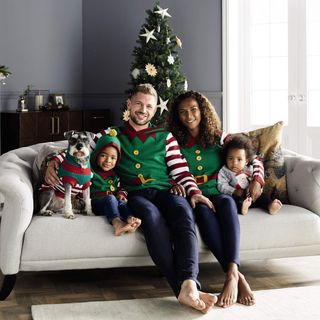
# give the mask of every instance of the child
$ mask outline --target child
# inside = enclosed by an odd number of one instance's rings
[[[141,225],[141,220],[133,216],[127,203],[126,194],[124,190],[119,189],[119,179],[113,170],[120,158],[121,154],[121,146],[120,142],[116,136],[117,134],[116,130],[111,129],[108,134],[101,136],[97,142],[96,146],[91,156],[91,164],[93,172],[92,184],[90,188],[93,212],[97,214],[102,214],[106,216],[107,220],[111,223],[114,228],[116,236],[120,236],[126,232],[134,232]]]
[[[253,164],[250,164],[254,154],[250,138],[243,135],[235,135],[228,141],[224,143],[223,152],[225,164],[220,170],[218,176],[218,190],[222,193],[232,195],[236,202],[238,208],[238,212],[244,215],[247,214],[250,206],[264,208],[271,214],[276,214],[282,206],[281,201],[277,199],[273,200],[270,197],[266,192],[262,192],[262,193],[255,203],[252,203],[252,199],[246,190],[252,180],[253,170]]]

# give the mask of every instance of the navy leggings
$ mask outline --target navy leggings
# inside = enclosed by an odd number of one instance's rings
[[[251,204],[250,208],[262,208],[268,210],[269,206],[272,202],[273,201],[267,192],[262,192],[262,193],[259,197],[255,202]],[[243,203],[246,198],[245,197],[233,196],[237,206],[238,212],[239,213],[241,214],[242,208]]]
[[[207,246],[217,259],[225,272],[227,271],[228,265],[229,263],[233,262],[240,266],[240,257],[239,253],[240,249],[240,228],[236,205],[234,200],[231,196],[223,194],[209,197],[213,203],[216,211],[215,213],[204,204],[198,204],[195,209],[196,221],[197,222],[202,239]]]
[[[183,281],[188,279],[195,280],[199,289],[200,285],[197,279],[198,273],[198,243],[195,228],[195,223],[193,213],[189,204],[185,198],[179,196],[173,195],[168,191],[164,190],[146,189],[129,193],[129,203],[130,207],[137,217],[142,220],[141,226],[143,231],[150,256],[161,272],[166,278],[177,297],[179,294],[181,285]]]
[[[122,220],[127,221],[127,218],[132,215],[131,211],[127,203],[128,202],[118,200],[114,195],[106,195],[106,196],[98,198],[92,199],[92,206],[93,212],[97,215],[105,215],[110,224],[114,218],[121,218]]]

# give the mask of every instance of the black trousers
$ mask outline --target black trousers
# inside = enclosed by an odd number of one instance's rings
[[[273,200],[271,198],[268,193],[264,192],[262,192],[262,193],[258,199],[256,201],[251,204],[250,208],[262,208],[268,210],[269,205],[271,204]],[[238,213],[242,213],[241,212],[243,201],[247,198],[243,197],[233,196],[234,199],[236,203],[238,211]]]

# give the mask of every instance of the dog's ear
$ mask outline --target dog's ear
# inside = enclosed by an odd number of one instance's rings
[[[75,132],[74,130],[73,130],[69,130],[71,131],[64,132],[64,136],[68,141],[71,137]]]
[[[96,136],[94,133],[86,131],[86,135],[90,138],[88,139],[94,140],[94,139]]]

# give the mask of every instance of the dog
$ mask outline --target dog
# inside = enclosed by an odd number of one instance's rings
[[[95,136],[93,133],[84,131],[69,131],[64,133],[64,137],[68,140],[68,149],[63,153],[55,156],[62,161],[60,167],[57,173],[60,180],[58,185],[53,186],[43,183],[40,189],[39,199],[40,215],[50,216],[54,213],[58,213],[62,212],[67,219],[75,219],[75,213],[83,213],[89,215],[94,215],[92,211],[90,195],[90,182],[92,175],[90,167],[90,144]]]

